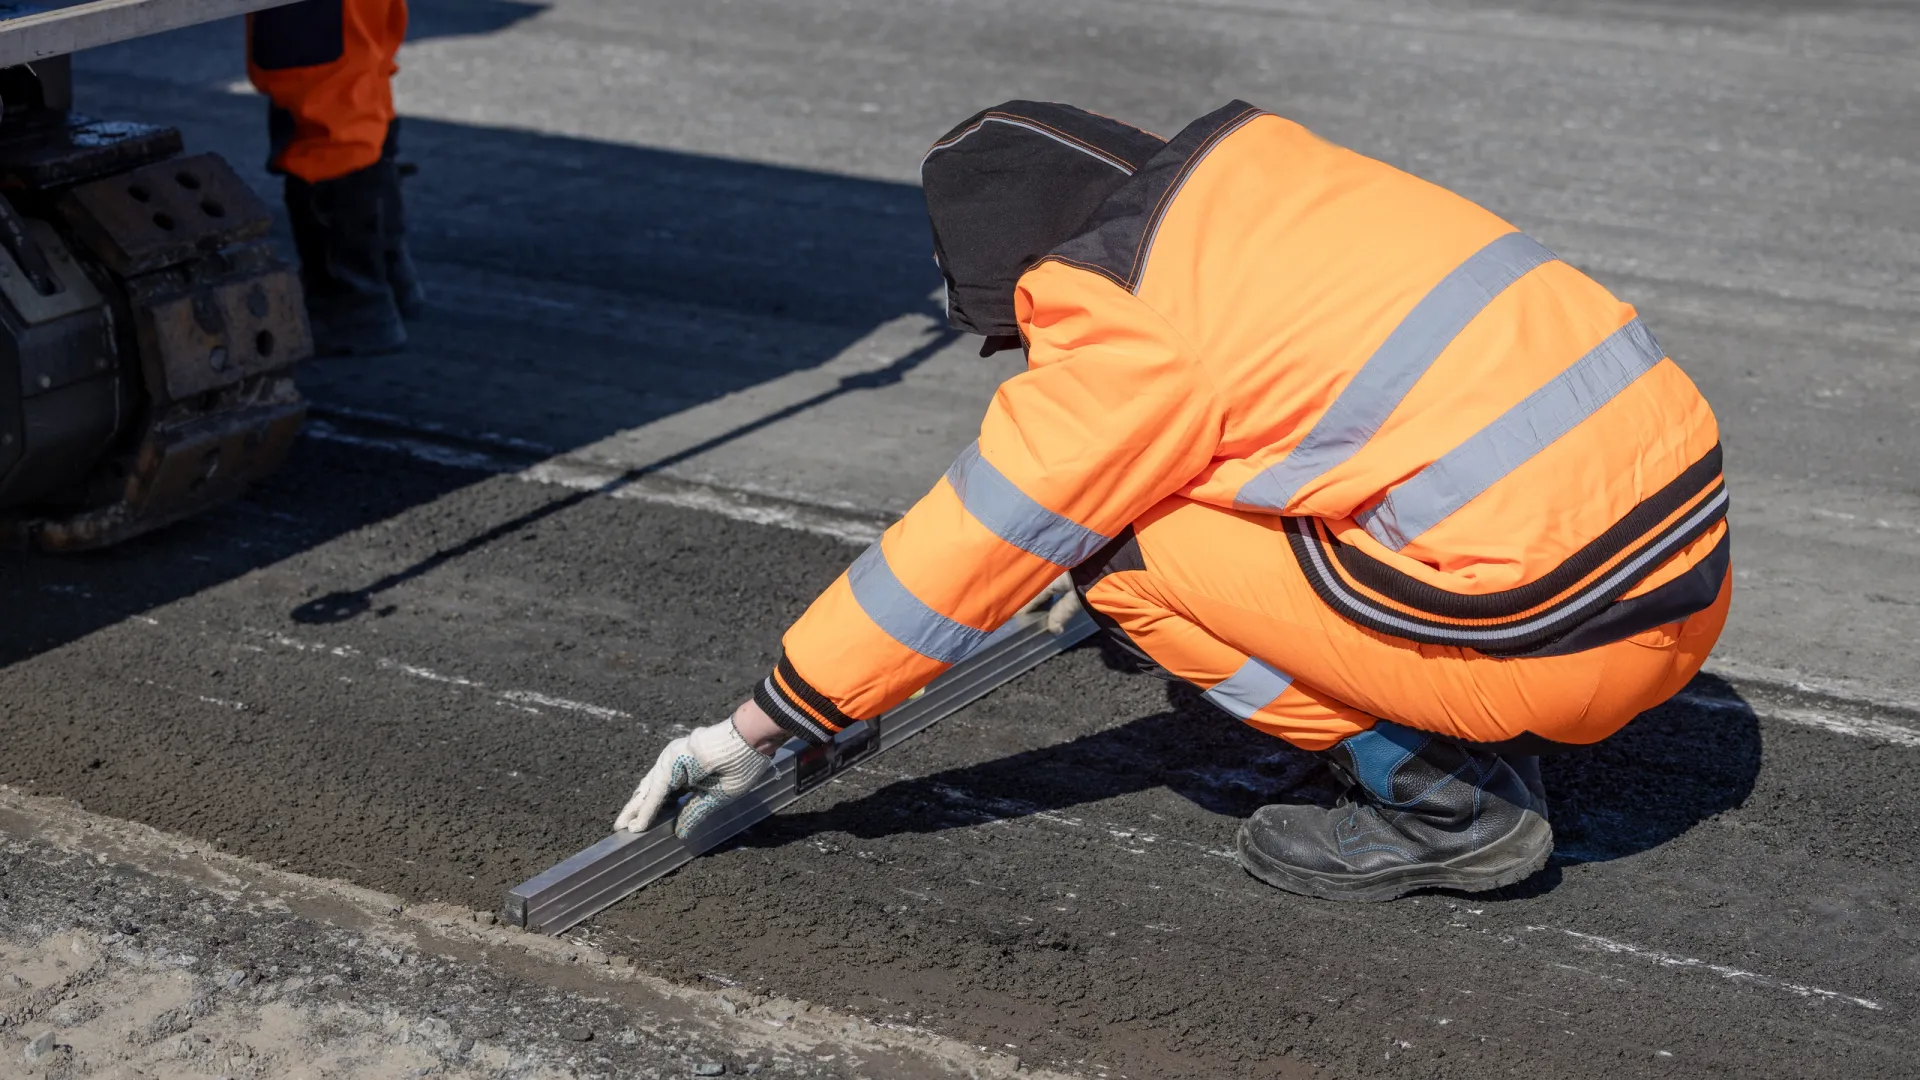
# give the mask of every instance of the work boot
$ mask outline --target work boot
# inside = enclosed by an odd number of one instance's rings
[[[1544,867],[1553,847],[1535,758],[1512,758],[1381,720],[1369,730],[1343,740],[1327,753],[1334,770],[1352,785],[1334,808],[1285,804],[1264,806],[1240,827],[1237,846],[1240,863],[1257,878],[1285,890],[1331,900],[1386,901],[1420,888],[1441,887],[1474,893],[1518,882]]]
[[[393,161],[384,159],[340,178],[310,183],[292,175],[286,178],[285,194],[317,356],[371,355],[395,352],[406,345],[406,334],[390,283],[384,224],[389,193],[397,189]]]
[[[400,121],[397,117],[390,122],[382,153],[382,160],[388,167],[383,175],[389,182],[383,203],[382,234],[389,285],[397,308],[403,318],[410,321],[419,318],[425,310],[426,298],[406,243],[406,226],[400,180],[409,173],[410,166],[397,162]]]
[[[1549,818],[1548,810],[1540,764],[1540,758],[1536,755],[1502,754],[1502,758],[1519,775],[1534,798],[1537,810],[1543,818]]]

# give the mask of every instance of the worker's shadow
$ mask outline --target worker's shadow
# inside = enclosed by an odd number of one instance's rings
[[[815,833],[840,832],[867,839],[908,832],[935,832],[1080,807],[1155,787],[1167,787],[1209,813],[1240,819],[1272,801],[1331,803],[1341,790],[1316,755],[1297,750],[1225,716],[1185,685],[1168,685],[1168,709],[1067,742],[893,783],[863,798],[811,813],[782,815],[755,830],[743,843],[775,847]],[[1554,889],[1562,866],[1611,860],[1653,848],[1683,834],[1696,824],[1744,802],[1753,786],[1762,754],[1756,716],[1729,684],[1712,676],[1699,676],[1680,697],[1641,716],[1601,745],[1546,756],[1542,764],[1557,845],[1548,871],[1500,895],[1517,899]]]

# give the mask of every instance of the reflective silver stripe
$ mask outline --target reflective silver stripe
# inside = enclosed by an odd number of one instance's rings
[[[996,536],[1015,547],[1065,568],[1077,566],[1111,539],[1050,510],[1036,502],[981,455],[977,441],[960,454],[945,475],[967,511]]]
[[[948,140],[935,144],[923,157],[922,168],[934,154],[957,144],[968,136],[978,131],[987,123],[998,123],[1026,129],[1107,164],[1126,175],[1131,176],[1135,171],[1125,163],[1083,144],[1062,137],[1058,134],[1036,124],[1005,116],[994,116],[990,115]]]
[[[1682,524],[1658,543],[1618,567],[1583,590],[1581,604],[1593,597],[1602,596],[1647,572],[1689,540],[1688,531],[1725,512],[1728,502],[1728,492],[1723,486],[1717,494],[1695,509]],[[1310,541],[1304,547],[1312,564],[1312,574],[1336,593],[1343,604],[1369,612],[1372,617],[1416,640],[1422,635],[1435,634],[1437,629],[1401,617],[1352,592],[1331,569],[1319,544]],[[1443,630],[1452,644],[1494,644],[1522,637],[1546,626],[1565,615],[1557,611],[1544,614],[1526,622],[1489,629],[1458,628]]]
[[[1243,722],[1274,702],[1292,684],[1292,677],[1257,659],[1250,659],[1225,680],[1205,692],[1203,696]]]
[[[879,543],[875,542],[848,568],[849,582],[856,602],[881,629],[901,644],[924,656],[946,663],[956,663],[974,650],[989,636],[989,632],[969,627],[945,616],[929,607],[903,585],[889,566]]]
[[[1562,373],[1445,455],[1394,488],[1382,502],[1355,517],[1367,533],[1396,552],[1471,501],[1592,415],[1664,358],[1663,350],[1637,317],[1616,331]]]
[[[832,730],[827,728],[811,716],[796,708],[788,701],[785,693],[778,685],[771,675],[764,680],[764,688],[766,695],[785,716],[821,741],[831,740],[836,733]]]
[[[1235,497],[1238,506],[1283,511],[1304,486],[1350,459],[1376,433],[1414,385],[1459,333],[1499,294],[1532,269],[1554,259],[1554,254],[1531,238],[1516,232],[1500,237],[1468,258],[1431,289],[1369,358],[1306,437],[1288,455],[1245,483]]]

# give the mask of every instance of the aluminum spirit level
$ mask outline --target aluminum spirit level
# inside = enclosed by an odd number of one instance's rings
[[[770,774],[753,788],[713,813],[684,841],[675,835],[672,814],[643,833],[617,832],[507,892],[503,913],[508,923],[549,935],[558,935],[758,823],[853,764],[879,755],[1091,635],[1097,626],[1082,611],[1057,635],[1045,630],[1044,613],[1020,617],[998,630],[974,653],[928,686],[922,694],[876,719],[858,722],[841,731],[831,743],[815,746],[793,739],[776,754]]]

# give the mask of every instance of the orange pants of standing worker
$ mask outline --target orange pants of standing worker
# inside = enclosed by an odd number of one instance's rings
[[[270,122],[273,143],[270,167],[311,183],[335,179],[373,164],[380,158],[394,114],[390,80],[397,70],[395,58],[408,24],[406,0],[305,0],[248,15],[248,72],[254,86],[269,97],[274,107]]]
[[[1725,623],[1731,596],[1730,577],[1712,606],[1688,618],[1584,651],[1558,656],[1494,658],[1469,649],[1413,643],[1357,626],[1324,605],[1300,570],[1277,517],[1240,513],[1176,497],[1155,506],[1115,543],[1075,572],[1076,583],[1098,618],[1171,675],[1217,693],[1208,695],[1253,726],[1309,750],[1321,750],[1384,719],[1462,740],[1497,743],[1530,735],[1557,743],[1588,744],[1605,738],[1685,685],[1702,665]],[[1228,693],[1237,682],[1254,692]]]

